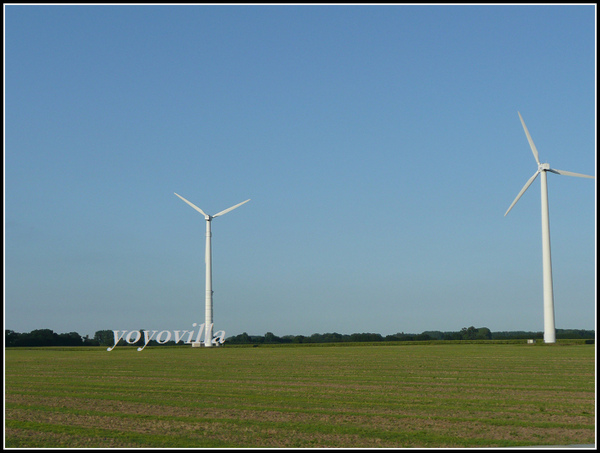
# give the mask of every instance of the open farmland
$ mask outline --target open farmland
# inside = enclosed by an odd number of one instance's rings
[[[5,443],[7,447],[425,447],[500,447],[505,446],[591,444],[595,443],[595,346],[589,345],[489,344],[370,345],[233,348],[148,347],[140,353],[131,347],[103,348],[5,349]]]

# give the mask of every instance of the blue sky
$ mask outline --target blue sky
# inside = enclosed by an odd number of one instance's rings
[[[41,328],[91,335],[102,329],[185,329],[204,321],[204,218],[176,197],[174,191],[212,214],[249,198],[251,202],[213,221],[213,276],[215,328],[228,334],[285,334],[449,331],[472,325],[493,330],[543,330],[539,177],[508,215],[503,213],[537,167],[517,115],[520,110],[543,160],[558,169],[596,175],[596,5],[562,6],[31,6],[5,5],[5,238],[5,328],[23,332]],[[596,316],[596,180],[548,175],[556,328],[594,329]]]

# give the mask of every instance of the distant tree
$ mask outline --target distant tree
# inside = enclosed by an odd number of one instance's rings
[[[89,337],[90,336],[86,335],[83,338],[83,345],[86,346],[100,346],[100,343],[94,339]]]
[[[76,332],[72,332],[68,333],[62,333],[57,335],[55,343],[60,346],[80,346],[83,344],[83,340],[80,335]]]
[[[401,332],[403,333],[398,333],[394,336],[400,341],[414,341],[414,334],[407,333]]]
[[[415,336],[414,339],[416,341],[427,341],[432,339],[430,335],[425,333],[423,333]]]
[[[425,331],[421,333],[424,335],[428,335],[431,339],[438,340],[443,340],[444,338],[444,333],[440,331]]]
[[[17,346],[17,342],[20,335],[20,334],[12,330],[5,330],[5,346],[8,347]]]
[[[295,336],[291,335],[285,335],[281,337],[280,338],[282,343],[293,343],[295,338]]]
[[[279,343],[281,339],[273,334],[272,332],[267,332],[264,336],[264,343],[266,344],[270,344]]]
[[[306,343],[308,338],[303,335],[295,335],[292,341],[294,343]]]
[[[463,340],[472,340],[476,339],[477,331],[477,330],[473,325],[468,328],[465,327],[461,329],[460,333],[462,341]]]
[[[444,332],[444,340],[460,340],[462,339],[462,335],[461,332]]]
[[[242,344],[250,344],[252,341],[249,335],[245,332],[244,332],[240,335],[238,335],[240,341],[238,341]]]
[[[333,342],[341,342],[346,341],[346,335],[343,335],[336,332],[332,332],[334,333],[328,333],[324,334],[322,339],[323,341],[328,343]]]
[[[318,333],[313,333],[309,338],[309,342],[312,343],[323,343],[323,335]]]
[[[57,344],[58,335],[50,329],[37,329],[30,332],[28,340],[29,340],[31,346],[53,346]]]
[[[104,346],[110,346],[114,345],[114,334],[112,330],[99,330],[101,331],[96,331],[94,335],[94,339],[99,345]]]
[[[350,335],[350,341],[357,342],[365,342],[382,341],[383,339],[384,338],[380,335],[382,334],[374,333],[355,333]]]
[[[477,329],[476,338],[477,339],[485,339],[487,340],[492,339],[492,334],[489,328],[483,327]]]

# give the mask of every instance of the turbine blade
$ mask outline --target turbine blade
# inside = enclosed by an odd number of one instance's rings
[[[539,166],[540,163],[539,156],[539,155],[536,147],[523,120],[521,116],[520,112],[518,112],[519,116],[521,122],[527,137],[529,143],[533,153],[535,159]]]
[[[247,200],[242,202],[231,207],[216,214],[212,216],[214,218],[225,214],[240,206],[249,201],[251,200],[249,199]]]
[[[549,169],[551,172],[562,175],[579,177],[590,178],[596,178],[593,176],[587,175],[561,170],[553,169]]]
[[[526,183],[516,197],[504,215],[505,217],[508,213],[527,189],[533,182],[537,176],[540,172],[539,169]]]
[[[189,205],[196,210],[202,214],[206,217],[210,217],[207,214],[198,207],[189,201],[182,197],[176,193],[174,193],[174,194]]]

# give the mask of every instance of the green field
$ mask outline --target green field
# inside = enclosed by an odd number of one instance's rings
[[[595,345],[443,344],[380,345],[222,348],[157,347],[138,352],[132,347],[118,347],[108,353],[105,348],[9,348],[5,350],[5,447],[403,447],[505,447],[509,446],[595,444]]]

